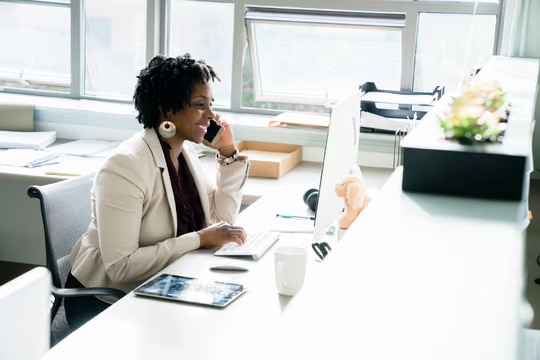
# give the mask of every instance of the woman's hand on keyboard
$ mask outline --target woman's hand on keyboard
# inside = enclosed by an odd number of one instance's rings
[[[231,242],[235,242],[241,245],[245,242],[247,237],[246,233],[242,227],[230,225],[225,222],[215,224],[203,229],[199,230],[198,232],[200,240],[200,248],[211,248],[223,246],[225,244]]]

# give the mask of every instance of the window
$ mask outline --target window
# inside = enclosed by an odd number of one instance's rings
[[[420,91],[430,91],[439,85],[445,85],[448,91],[457,91],[473,68],[479,68],[486,62],[493,53],[495,37],[496,15],[442,14],[420,13],[417,41],[417,47],[415,57],[414,80],[414,89]],[[445,24],[445,31],[440,31],[440,24]]]
[[[395,88],[400,86],[402,32],[405,18],[404,14],[327,11],[248,7],[246,11],[246,22],[254,79],[255,100],[288,102],[306,104],[328,105],[346,97],[358,89],[359,84],[377,77],[382,88]]]
[[[134,90],[137,76],[141,68],[145,66],[146,62],[146,0],[86,0],[84,11],[84,54],[85,73],[84,80],[84,94],[93,97],[130,100]]]
[[[368,81],[374,82],[380,89],[399,90],[432,91],[436,86],[443,85],[449,90],[456,90],[473,68],[479,68],[494,53],[497,30],[498,5],[488,4],[481,5],[473,1],[452,2],[441,0],[437,1],[410,2],[406,1],[390,6],[384,0],[376,4],[351,6],[347,10],[246,6],[246,24],[253,79],[243,79],[253,85],[254,100],[258,101],[324,105],[333,104],[356,91],[361,84]],[[266,108],[281,109],[281,104],[265,103]],[[396,9],[392,12],[386,12],[388,8]],[[353,8],[365,9],[356,12]]]
[[[68,93],[70,88],[70,8],[64,4],[31,2],[22,3],[0,2],[0,76],[0,86],[5,90],[12,89],[52,91]]]
[[[169,21],[168,56],[178,56],[188,52],[196,59],[203,59],[214,68],[221,80],[214,83],[213,88],[216,107],[230,108],[233,59],[234,4],[213,2],[172,0],[170,4]]]
[[[222,80],[214,85],[215,105],[217,109],[248,113],[275,113],[284,109],[308,111],[327,111],[327,106],[348,95],[366,81],[374,81],[379,88],[402,90],[431,91],[437,85],[444,85],[450,90],[455,89],[471,68],[481,66],[490,55],[498,53],[500,46],[502,10],[506,2],[494,0],[475,1],[425,0],[334,1],[328,0],[204,0],[88,0],[82,1],[56,0],[0,0],[0,90],[5,92],[40,93],[44,92],[62,97],[102,99],[130,103],[138,72],[157,52],[175,56],[188,52],[195,58],[204,59],[214,67]]]

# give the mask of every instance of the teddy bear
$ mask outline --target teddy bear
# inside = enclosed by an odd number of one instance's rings
[[[368,194],[365,186],[361,177],[356,175],[349,175],[340,183],[335,185],[335,191],[338,197],[343,198],[344,202],[344,210],[338,220],[339,227],[346,230],[353,222],[356,218],[369,203],[371,199]]]

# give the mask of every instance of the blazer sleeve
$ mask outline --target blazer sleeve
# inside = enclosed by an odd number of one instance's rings
[[[226,221],[231,224],[235,223],[238,216],[242,200],[244,186],[248,176],[250,164],[246,157],[243,162],[238,161],[228,165],[221,165],[216,161],[216,174],[215,187],[209,187],[208,191],[211,214],[211,219],[215,222],[222,221]]]

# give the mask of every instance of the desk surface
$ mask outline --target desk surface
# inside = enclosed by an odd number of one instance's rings
[[[163,272],[243,283],[248,291],[224,310],[137,297],[131,293],[51,349],[44,359],[83,359],[108,358],[144,359],[153,358],[212,359],[318,359],[339,358],[429,360],[472,359],[508,360],[517,358],[519,309],[523,293],[523,240],[520,204],[401,193],[401,173],[399,169],[341,239],[338,245],[322,263],[312,255],[304,288],[292,298],[278,295],[274,283],[272,250],[257,262],[249,261],[250,270],[246,273],[213,272],[207,269],[208,263],[216,258],[208,251],[195,251],[184,256],[166,268]],[[266,226],[260,219],[275,211],[280,202],[275,196],[265,196],[241,213],[240,222],[252,229]],[[312,237],[305,234],[284,234],[278,243],[294,243],[309,247]]]

